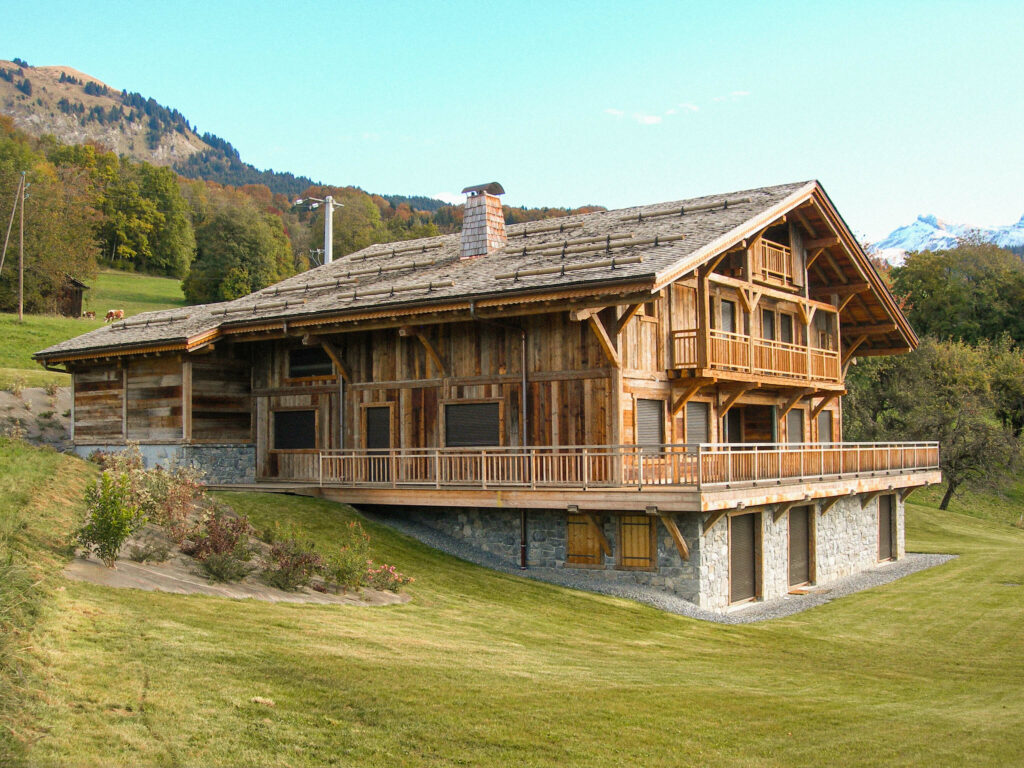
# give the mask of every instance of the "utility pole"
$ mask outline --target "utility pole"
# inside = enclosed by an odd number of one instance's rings
[[[18,307],[18,319],[19,323],[23,322],[23,285],[24,263],[24,218],[25,196],[25,179],[26,173],[23,171],[21,175],[21,202],[19,232],[19,275],[18,288],[19,292]]]
[[[333,213],[336,208],[344,207],[343,204],[335,202],[333,196],[328,195],[323,199],[312,197],[294,200],[294,205],[303,205],[309,203],[309,201],[316,201],[309,205],[309,209],[316,209],[320,203],[325,204],[326,208],[325,212],[323,261],[324,265],[332,263],[333,253]]]
[[[0,272],[2,272],[3,265],[5,260],[6,252],[13,223],[18,208],[18,204],[21,194],[21,187],[24,179],[20,180],[14,197],[11,214],[8,227],[6,233],[2,252],[0,252]]]

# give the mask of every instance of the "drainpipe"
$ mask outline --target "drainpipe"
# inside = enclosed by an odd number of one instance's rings
[[[524,461],[527,454],[526,450],[528,443],[527,394],[527,333],[525,327],[498,322],[492,319],[479,317],[476,311],[475,301],[470,301],[470,314],[473,320],[505,329],[516,331],[520,334],[521,346],[521,400],[520,407],[521,445],[524,451]],[[520,568],[525,570],[527,566],[527,529],[526,510],[521,511],[520,526]],[[523,461],[528,473],[532,471],[532,467]]]

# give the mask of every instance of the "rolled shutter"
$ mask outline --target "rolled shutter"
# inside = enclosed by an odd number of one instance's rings
[[[710,442],[709,421],[709,403],[689,402],[686,406],[686,414],[685,439],[686,443],[701,443]]]
[[[755,575],[755,513],[730,517],[730,601],[735,602],[756,597],[757,586]]]
[[[822,443],[830,443],[834,441],[832,427],[833,429],[832,411],[826,410],[818,414],[818,441]]]
[[[804,411],[797,409],[793,409],[787,415],[787,442],[792,443],[800,443],[804,442],[803,428],[804,424]]]
[[[888,495],[878,496],[878,518],[879,524],[878,547],[878,560],[890,560],[894,555],[893,551],[892,530],[892,497]]]
[[[641,445],[658,445],[664,443],[664,400],[638,399],[636,403],[636,444]]]
[[[789,512],[789,582],[790,586],[807,583],[810,579],[809,507],[794,507]]]
[[[464,404],[449,404],[445,406],[445,444],[450,447],[497,446],[501,444],[500,437],[499,403],[466,403]]]

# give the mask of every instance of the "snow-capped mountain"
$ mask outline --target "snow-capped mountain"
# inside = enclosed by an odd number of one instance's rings
[[[897,228],[881,241],[871,244],[872,254],[881,256],[893,264],[901,263],[906,252],[926,250],[931,251],[954,248],[961,239],[974,236],[1004,248],[1024,246],[1024,216],[1014,224],[998,227],[975,226],[945,222],[932,215],[921,215],[913,223]]]

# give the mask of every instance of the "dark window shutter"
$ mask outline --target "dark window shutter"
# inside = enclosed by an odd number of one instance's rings
[[[664,400],[638,399],[636,403],[636,445],[659,445],[664,443]]]
[[[391,408],[387,406],[366,407],[365,417],[366,425],[366,449],[371,450],[386,450],[391,448]]]
[[[730,601],[735,602],[756,597],[757,585],[755,575],[755,513],[730,517]]]
[[[804,422],[804,411],[797,409],[793,409],[787,415],[787,442],[792,443],[800,443],[804,442],[803,430]]]
[[[736,333],[736,305],[734,301],[722,300],[721,304],[722,324],[722,331],[729,333]]]
[[[822,443],[830,443],[834,441],[832,427],[833,429],[832,415],[832,411],[822,411],[818,416],[818,441]]]
[[[274,449],[282,450],[313,449],[317,447],[316,430],[316,416],[314,410],[300,410],[296,411],[274,411]]]
[[[878,547],[878,560],[890,560],[894,555],[892,533],[892,496],[884,495],[878,497],[878,518],[879,524]]]
[[[686,406],[686,432],[685,439],[686,443],[695,443],[710,442],[709,421],[709,403],[689,402]]]
[[[450,447],[497,446],[501,444],[500,437],[499,403],[467,403],[465,404],[446,404],[445,409],[445,445]]]
[[[297,348],[289,351],[289,378],[296,378],[333,375],[333,365],[331,359],[321,347]]]
[[[789,512],[789,582],[791,586],[805,583],[810,580],[810,541],[809,506],[791,508]]]
[[[776,336],[775,329],[775,316],[773,310],[764,309],[762,312],[762,338],[768,340],[775,340]]]

